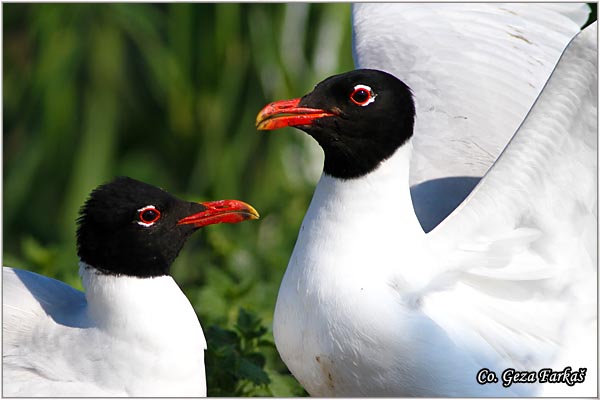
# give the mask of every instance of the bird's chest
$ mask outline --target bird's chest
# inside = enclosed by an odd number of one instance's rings
[[[189,338],[181,338],[177,344],[153,346],[149,343],[143,344],[133,343],[129,340],[112,343],[110,350],[113,354],[112,361],[115,367],[113,371],[122,371],[113,377],[116,385],[125,384],[127,393],[133,396],[206,396],[204,361],[204,349],[202,345],[202,340],[195,340]],[[173,337],[172,341],[178,341],[177,337]]]
[[[86,342],[95,345],[86,347],[87,364],[91,370],[80,372],[83,378],[98,382],[104,387],[113,389],[129,396],[197,396],[205,394],[204,352],[206,343],[202,329],[192,306],[173,280],[168,276],[149,279],[138,279],[123,277],[105,282],[96,282],[106,277],[96,276],[86,285],[88,304],[87,313],[93,324]]]
[[[313,240],[301,234],[280,288],[274,319],[274,334],[278,349],[285,363],[311,395],[325,396],[340,395],[357,395],[357,387],[364,393],[385,393],[386,377],[391,365],[397,362],[390,354],[388,349],[394,346],[399,337],[397,329],[404,323],[401,312],[394,305],[400,300],[388,273],[382,264],[392,259],[394,247],[384,239],[378,242],[371,240],[368,230],[362,235],[346,235],[338,233],[335,240],[319,240],[329,233],[326,226],[320,235],[309,235]]]
[[[279,291],[274,318],[274,336],[279,353],[290,370],[311,395],[321,396],[380,395],[393,395],[389,384],[391,375],[399,376],[397,370],[407,367],[404,361],[409,341],[399,332],[411,330],[410,310],[403,305],[402,292],[410,293],[414,287],[419,287],[420,274],[402,274],[412,268],[411,262],[422,254],[423,239],[422,230],[399,229],[411,222],[417,223],[407,195],[404,208],[395,193],[380,193],[373,189],[379,186],[372,182],[348,181],[341,182],[323,175],[306,215]],[[387,176],[386,171],[381,169],[380,173]]]
[[[402,317],[403,311],[391,306],[399,300],[392,289],[367,279],[351,282],[328,280],[327,287],[315,284],[309,276],[306,280],[291,278],[281,286],[274,317],[274,335],[278,350],[289,369],[311,395],[322,396],[348,396],[374,394],[390,394],[389,375],[402,366],[402,358],[397,356],[403,355],[406,344],[399,332],[412,329],[403,327],[410,323]]]

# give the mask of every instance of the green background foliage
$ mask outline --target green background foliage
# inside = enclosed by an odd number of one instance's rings
[[[197,311],[208,339],[207,366],[209,395],[231,396],[244,395],[296,396],[305,394],[281,362],[273,344],[271,324],[278,288],[322,165],[321,149],[305,135],[289,130],[267,133],[257,132],[254,127],[255,114],[268,102],[303,95],[326,76],[352,69],[350,4],[7,4],[3,4],[3,263],[60,279],[80,289],[75,246],[75,222],[78,210],[92,188],[121,174],[157,185],[180,197],[197,201],[235,198],[249,202],[261,212],[262,219],[237,225],[210,226],[193,236],[173,266],[173,274]]]
[[[256,132],[254,124],[256,114],[267,102],[301,95],[326,76],[352,69],[350,5],[341,4],[3,4],[4,63],[3,210],[4,264],[45,274],[80,288],[75,245],[75,222],[79,208],[93,188],[121,174],[157,185],[180,197],[197,201],[235,198],[250,202],[261,214],[261,220],[235,225],[211,225],[192,237],[173,266],[173,274],[198,313],[211,348],[207,353],[209,395],[303,395],[279,358],[273,344],[271,324],[278,288],[322,164],[320,148],[303,135],[290,130],[271,133]]]

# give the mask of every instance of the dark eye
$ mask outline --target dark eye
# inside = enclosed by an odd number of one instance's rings
[[[373,92],[371,88],[365,85],[356,85],[354,89],[349,98],[356,104],[360,106],[366,106],[374,101],[376,96]]]
[[[159,210],[154,206],[147,206],[138,210],[139,214],[138,215],[139,220],[138,223],[145,226],[149,226],[153,224],[160,219],[161,214]]]

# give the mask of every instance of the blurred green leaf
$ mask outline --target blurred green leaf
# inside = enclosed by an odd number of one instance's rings
[[[296,397],[307,396],[307,393],[296,383],[294,378],[290,375],[286,375],[273,373],[269,373],[272,371],[266,370],[269,374],[271,381],[268,387],[269,391],[263,395],[267,395],[277,397]]]
[[[272,393],[288,393],[303,394],[302,388],[292,379],[284,379],[290,375],[285,368],[283,373],[267,367],[267,359],[265,355],[265,346],[275,351],[275,347],[272,341],[264,338],[269,333],[260,318],[253,313],[242,308],[238,313],[235,330],[228,330],[212,325],[206,331],[208,349],[206,353],[206,364],[208,392],[209,396],[249,396],[272,395]],[[276,385],[271,387],[272,382]]]
[[[35,238],[31,237],[24,238],[22,243],[23,247],[23,254],[27,260],[35,264],[44,266],[52,263],[52,261],[56,259],[56,254],[50,249],[42,246]]]
[[[259,366],[246,358],[241,358],[239,362],[238,369],[238,373],[240,378],[247,379],[251,382],[256,385],[269,384],[270,380],[266,372]]]
[[[266,328],[262,327],[260,319],[256,316],[249,313],[243,309],[240,309],[238,318],[235,327],[240,333],[243,338],[248,339],[253,339],[264,335]]]

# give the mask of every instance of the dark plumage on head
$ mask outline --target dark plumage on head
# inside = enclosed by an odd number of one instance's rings
[[[120,177],[95,189],[81,209],[78,221],[77,238],[78,255],[82,261],[106,273],[121,274],[135,276],[158,276],[168,274],[170,267],[187,239],[196,229],[193,225],[178,225],[178,221],[188,215],[206,210],[202,204],[183,201],[158,188],[128,177]],[[150,224],[144,222],[143,218],[147,216],[154,218],[158,212],[161,216]],[[145,207],[152,207],[157,210],[148,209],[142,214]]]
[[[361,69],[330,77],[316,85],[313,91],[298,99],[271,103],[260,112],[257,118],[258,128],[264,130],[277,129],[284,126],[294,126],[306,132],[318,141],[325,154],[324,172],[332,176],[345,179],[356,178],[367,174],[377,168],[382,161],[388,158],[412,136],[415,116],[415,108],[410,89],[401,81],[389,73],[377,70]]]

